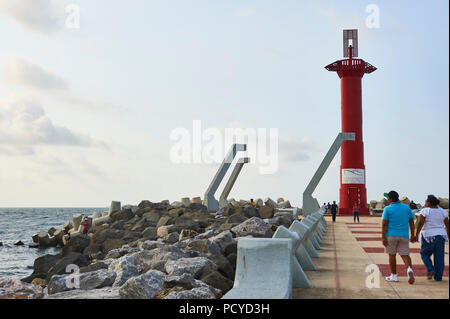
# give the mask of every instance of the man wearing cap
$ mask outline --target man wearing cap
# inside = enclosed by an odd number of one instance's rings
[[[396,254],[399,253],[407,268],[408,283],[412,284],[415,282],[411,259],[409,255],[409,246],[410,236],[409,230],[411,233],[411,242],[415,242],[416,240],[414,236],[414,215],[408,205],[403,204],[399,200],[399,194],[393,190],[388,193],[384,193],[384,195],[388,201],[388,206],[385,207],[382,216],[382,240],[386,253],[389,254],[389,261],[391,272],[390,276],[386,277],[386,281],[393,282],[398,282],[398,277],[396,267]]]

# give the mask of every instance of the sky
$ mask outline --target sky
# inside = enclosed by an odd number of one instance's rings
[[[359,29],[359,57],[377,67],[376,71],[363,77],[363,132],[368,200],[382,198],[384,191],[397,190],[401,195],[422,203],[428,194],[449,198],[449,5],[447,0],[421,1],[337,1],[197,0],[193,1],[111,0],[0,0],[0,207],[105,207],[114,199],[126,204],[137,204],[142,200],[160,201],[203,196],[223,157],[220,153],[215,162],[202,161],[176,162],[171,154],[179,141],[173,138],[176,132],[189,133],[186,151],[195,154],[195,147],[206,147],[207,140],[195,141],[196,123],[201,123],[200,133],[213,132],[217,138],[212,142],[225,152],[230,146],[220,134],[229,128],[277,130],[276,169],[269,173],[261,173],[261,158],[250,157],[250,163],[245,164],[229,196],[238,199],[282,197],[301,207],[302,193],[340,130],[340,83],[337,75],[324,69],[326,65],[342,58],[342,29]],[[321,203],[339,199],[339,172],[340,158],[338,154],[313,194]],[[215,195],[219,198],[225,179]]]

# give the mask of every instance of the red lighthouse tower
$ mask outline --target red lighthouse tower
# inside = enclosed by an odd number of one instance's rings
[[[357,30],[343,30],[344,59],[335,62],[324,67],[329,71],[333,71],[337,73],[341,81],[341,114],[342,132],[355,132],[355,141],[344,141],[341,147],[340,186],[340,191],[339,214],[344,215],[352,214],[354,204],[358,205],[360,210],[360,215],[369,215],[367,204],[366,184],[364,158],[364,151],[362,131],[362,96],[361,87],[362,77],[367,73],[371,73],[377,69],[375,67],[361,59],[355,59],[358,55],[358,41]]]

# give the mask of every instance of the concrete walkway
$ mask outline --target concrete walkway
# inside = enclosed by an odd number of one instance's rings
[[[399,255],[397,259],[397,270],[399,277],[399,283],[390,283],[385,281],[384,276],[389,274],[388,255],[384,253],[384,247],[381,242],[381,217],[361,217],[359,224],[353,224],[353,217],[346,217],[338,216],[335,223],[331,222],[331,217],[325,216],[328,227],[319,251],[320,258],[313,258],[318,270],[305,272],[314,287],[309,289],[303,288],[293,289],[293,299],[315,299],[330,298],[337,299],[341,298],[346,299],[398,298],[405,299],[417,298],[434,299],[449,299],[449,247],[447,241],[445,250],[446,254],[444,279],[441,283],[426,278],[426,269],[420,257],[420,243],[410,244],[413,267],[415,273],[416,281],[413,285],[407,284],[406,269]],[[379,288],[366,288],[366,280],[370,273],[374,277],[373,270],[365,270],[369,265],[380,270]]]

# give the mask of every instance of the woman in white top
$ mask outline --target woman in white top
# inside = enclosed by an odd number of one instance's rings
[[[421,242],[421,257],[427,269],[428,275],[428,280],[433,278],[437,281],[441,281],[444,272],[445,250],[445,241],[449,241],[449,223],[448,212],[438,206],[439,201],[434,195],[428,195],[425,204],[425,208],[421,210],[416,233],[418,239],[421,231],[422,231],[420,238]],[[431,261],[431,255],[433,255],[434,262]]]

